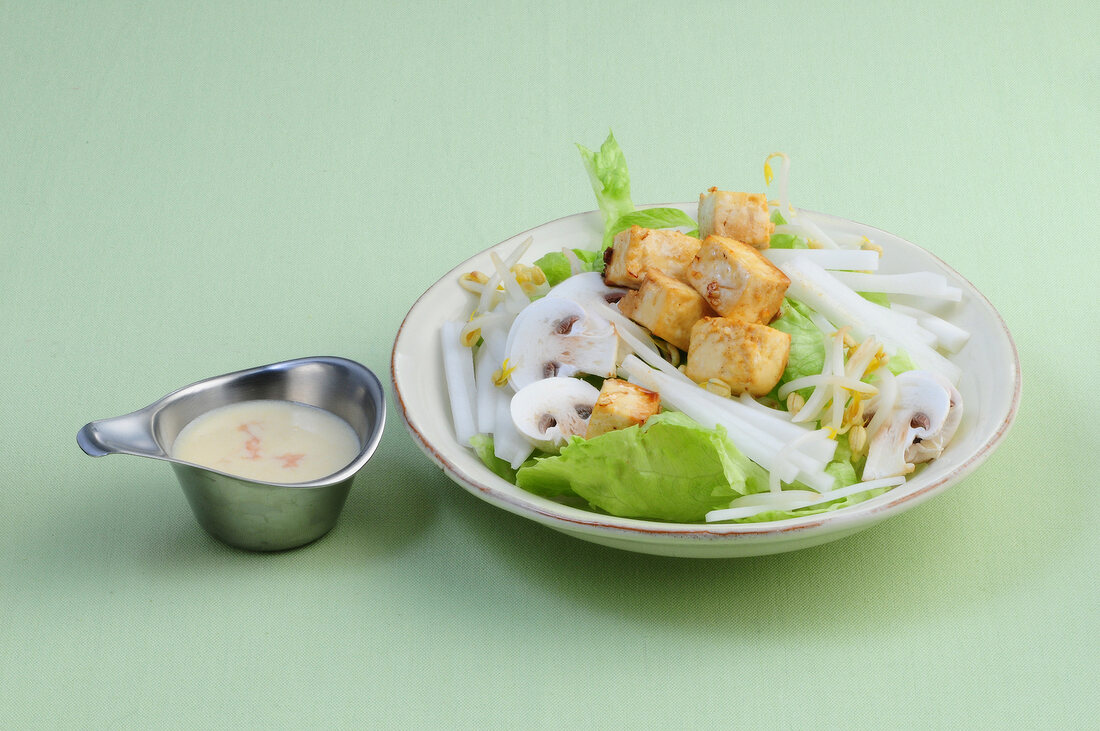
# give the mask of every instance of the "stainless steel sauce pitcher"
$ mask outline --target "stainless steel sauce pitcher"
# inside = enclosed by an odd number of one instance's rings
[[[76,440],[85,453],[97,457],[115,453],[154,458],[170,462],[200,525],[210,534],[230,545],[253,551],[273,551],[298,547],[321,537],[334,527],[356,474],[369,461],[383,433],[385,418],[385,396],[378,378],[364,365],[338,357],[311,357],[281,362],[206,379],[178,390],[131,414],[90,422],[79,431]],[[168,453],[177,435],[190,421],[209,410],[231,403],[256,399],[289,400],[322,408],[344,419],[357,432],[361,451],[349,465],[333,474],[307,483],[281,484],[246,479],[175,459]]]

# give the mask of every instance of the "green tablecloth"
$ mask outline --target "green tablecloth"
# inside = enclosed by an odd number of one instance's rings
[[[474,3],[0,3],[0,387],[0,727],[688,727],[1082,727],[1095,725],[1098,651],[1097,340],[1098,7],[1093,3],[938,3],[910,9],[887,3]],[[302,355],[340,355],[364,362],[389,384],[389,352],[399,323],[420,292],[461,259],[523,229],[594,205],[574,142],[597,146],[611,127],[627,152],[636,202],[686,201],[709,185],[760,191],[764,156],[779,149],[793,156],[791,195],[797,205],[866,222],[914,241],[951,263],[1000,309],[1019,345],[1025,394],[1013,432],[981,470],[938,498],[862,534],[815,549],[753,560],[699,561],[631,555],[562,536],[482,503],[447,480],[413,445],[392,405],[385,437],[331,534],[305,549],[271,556],[228,549],[199,530],[167,466],[140,458],[85,458],[73,439],[84,422],[126,412],[202,377]]]

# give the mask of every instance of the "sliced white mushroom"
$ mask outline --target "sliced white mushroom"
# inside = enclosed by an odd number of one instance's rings
[[[916,443],[931,442],[946,443],[945,434],[948,440],[957,426],[956,421],[949,436],[946,429],[952,407],[953,394],[960,405],[961,399],[946,378],[928,371],[915,370],[902,373],[895,378],[896,398],[887,417],[870,437],[870,443],[862,477],[865,481],[910,474],[915,468],[909,449]]]
[[[946,378],[937,376],[944,388],[948,390],[950,398],[950,406],[948,414],[940,431],[930,437],[918,439],[907,448],[905,455],[905,460],[910,463],[916,464],[933,460],[939,457],[956,432],[963,416],[963,402],[961,394]]]
[[[517,392],[512,398],[510,407],[512,419],[517,430],[536,447],[551,453],[556,452],[571,435],[584,436],[589,420],[600,391],[582,379],[563,377],[551,377],[536,381]]]
[[[585,272],[567,278],[551,289],[547,296],[554,297],[563,297],[577,301],[583,305],[586,297],[597,297],[609,304],[615,304],[631,290],[627,288],[610,286],[605,283],[602,274],[595,272]]]
[[[515,319],[508,334],[506,349],[510,374],[509,381],[517,392],[538,380],[556,376],[569,377],[579,372],[606,377],[614,376],[617,362],[618,337],[608,321],[588,314],[580,304],[564,298],[545,297],[528,305]]]
[[[569,277],[551,289],[547,296],[568,299],[580,305],[592,317],[610,320],[620,335],[625,331],[627,335],[632,336],[652,349],[657,349],[650,332],[620,313],[618,307],[618,302],[631,290],[627,288],[610,286],[606,284],[601,274],[594,272],[586,272]],[[633,349],[626,344],[625,339],[620,344],[618,363]]]

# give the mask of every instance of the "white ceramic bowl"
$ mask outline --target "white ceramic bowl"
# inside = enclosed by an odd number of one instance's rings
[[[472,297],[456,282],[459,274],[473,270],[492,271],[489,252],[508,253],[529,235],[535,240],[523,261],[530,263],[545,253],[563,248],[592,248],[600,239],[603,225],[598,211],[564,217],[515,236],[461,263],[425,292],[412,307],[399,330],[392,353],[391,367],[397,405],[409,432],[420,447],[451,479],[485,501],[551,528],[588,541],[636,552],[685,557],[735,557],[776,553],[814,546],[852,534],[919,504],[963,479],[988,457],[1007,432],[1018,408],[1021,384],[1019,362],[1014,343],[1000,315],[972,284],[928,251],[890,234],[858,223],[806,211],[828,233],[866,235],[884,249],[880,271],[884,273],[924,270],[939,272],[963,291],[962,301],[939,313],[972,333],[969,343],[952,358],[964,371],[959,388],[965,401],[964,419],[957,434],[943,454],[904,485],[849,508],[791,520],[743,524],[679,524],[614,517],[566,506],[524,491],[489,471],[471,450],[459,445],[454,435],[442,367],[439,331],[441,322],[468,311]],[[668,204],[695,215],[696,203]]]

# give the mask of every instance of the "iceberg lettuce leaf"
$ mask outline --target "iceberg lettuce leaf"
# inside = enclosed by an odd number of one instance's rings
[[[697,222],[681,209],[662,207],[634,211],[623,215],[606,230],[603,245],[604,249],[612,244],[615,235],[636,225],[643,228],[655,229],[676,228],[688,226],[694,227]],[[697,229],[692,230],[697,234]]]
[[[725,507],[737,496],[767,489],[767,473],[742,455],[721,430],[708,430],[678,412],[663,412],[648,419],[642,426],[609,432],[590,440],[574,437],[556,456],[537,459],[534,464],[521,467],[517,474],[517,486],[535,493],[548,496],[569,494],[566,489],[588,501],[593,507],[615,516],[678,522],[700,522],[709,511]]]
[[[630,193],[630,180],[624,154],[615,139],[611,131],[597,153],[581,145],[577,144],[599,207],[603,215],[605,231],[604,240],[610,241],[609,230],[622,216],[635,210]]]

